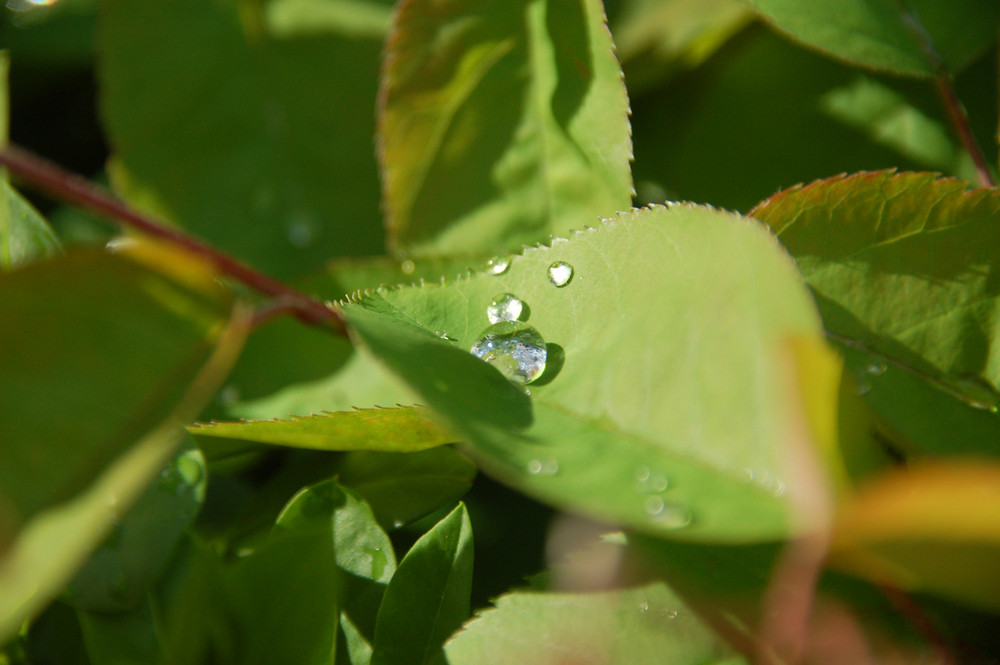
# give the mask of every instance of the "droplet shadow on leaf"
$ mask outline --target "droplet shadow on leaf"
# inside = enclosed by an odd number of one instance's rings
[[[565,362],[565,350],[561,345],[553,343],[546,343],[547,353],[545,370],[541,376],[533,382],[532,386],[541,386],[550,383],[560,372]]]

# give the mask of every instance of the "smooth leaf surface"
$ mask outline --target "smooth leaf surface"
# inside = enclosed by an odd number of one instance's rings
[[[631,155],[626,92],[599,0],[539,2],[492,0],[474,6],[415,1],[401,3],[390,34],[380,102],[379,145],[391,246],[416,254],[512,251],[553,234],[565,234],[583,220],[629,208],[632,187],[628,163]]]
[[[60,252],[61,248],[60,242],[44,218],[12,187],[5,180],[0,183],[0,270],[8,271],[26,263],[52,256]]]
[[[793,267],[768,234],[752,222],[707,208],[679,206],[637,211],[549,247],[525,251],[503,275],[480,274],[450,284],[384,291],[345,309],[364,344],[421,392],[424,401],[470,438],[470,452],[486,472],[543,501],[635,527],[685,538],[743,540],[784,535],[789,527],[786,502],[778,496],[789,481],[783,467],[792,422],[800,420],[792,387],[780,366],[785,344],[795,336],[816,337],[820,326],[809,297]],[[514,293],[530,307],[528,322],[548,341],[549,363],[541,379],[530,387],[530,398],[465,352],[488,325],[486,306],[502,293]],[[557,260],[574,266],[573,280],[561,290],[549,282],[546,269]],[[443,330],[456,341],[453,347],[425,330]]]
[[[230,422],[215,422],[191,426],[189,430],[197,436],[228,438],[299,448],[336,451],[359,450],[374,450],[386,452],[413,452],[455,442],[456,436],[435,423],[423,407],[398,407],[323,413],[281,420]]]
[[[460,505],[418,540],[403,559],[388,586],[378,613],[371,665],[426,665],[436,659],[444,642],[469,616],[473,568],[473,549],[472,528],[465,505]]]
[[[136,502],[122,520],[113,524],[112,533],[77,574],[63,596],[77,609],[101,613],[114,613],[136,608],[144,596],[159,580],[174,554],[178,544],[203,504],[207,481],[207,472],[204,457],[189,439],[186,446],[167,465],[156,480]]]
[[[378,254],[384,249],[378,215],[378,180],[372,147],[374,106],[381,38],[325,23],[319,31],[307,33],[295,29],[295,9],[288,1],[241,7],[234,3],[161,0],[137,3],[126,0],[106,3],[101,7],[100,76],[105,127],[124,168],[155,191],[179,224],[259,268],[281,276],[301,273],[337,255]],[[317,2],[298,9],[312,15],[323,10]],[[388,3],[364,2],[376,11]]]
[[[337,467],[337,477],[342,484],[359,494],[370,506],[379,523],[385,528],[396,528],[415,521],[457,501],[470,489],[477,472],[475,465],[450,447],[440,447],[414,453],[391,453],[359,451],[345,455]]]
[[[1000,8],[989,0],[914,0],[906,4],[892,0],[867,0],[863,2],[840,2],[836,0],[751,0],[751,4],[775,26],[796,40],[834,56],[865,66],[906,75],[933,76],[937,74],[935,60],[941,57],[952,72],[958,72],[996,40],[995,27],[1000,17]]]
[[[0,452],[0,489],[8,525],[15,524],[41,509],[81,491],[111,461],[172,413],[221,342],[238,349],[242,336],[225,327],[231,312],[229,299],[202,265],[184,265],[180,256],[151,249],[141,260],[171,262],[173,272],[167,275],[123,257],[89,249],[0,275],[0,363],[4,368],[0,383],[0,424],[5,434],[5,444]]]
[[[498,665],[516,662],[526,665],[554,665],[558,663],[614,663],[624,665],[664,662],[680,665],[726,664],[733,665],[745,662],[717,636],[661,582],[634,588],[601,592],[571,593],[512,592],[494,600],[495,607],[482,612],[446,644],[445,652],[448,665]]]
[[[991,190],[967,191],[965,182],[938,179],[932,174],[897,174],[882,172],[834,178],[783,192],[760,204],[751,214],[770,224],[799,265],[815,295],[826,328],[844,345],[853,348],[845,357],[862,379],[873,406],[899,404],[899,409],[880,410],[880,416],[917,445],[939,452],[970,450],[997,455],[996,434],[1000,421],[992,411],[1000,400],[1000,340],[993,330],[1000,288],[996,270],[1000,240],[1000,194]],[[971,441],[935,425],[921,426],[944,411],[949,414],[964,411],[943,403],[956,399],[964,402],[966,415],[948,419],[966,433],[990,433]],[[903,401],[889,394],[903,385],[909,398]],[[918,413],[920,404],[942,404],[941,408]]]
[[[995,565],[1000,551],[1000,467],[980,461],[963,461],[935,465],[927,463],[888,475],[869,485],[843,507],[836,521],[831,559],[834,565],[862,577],[910,591],[941,595],[994,612],[1000,611],[1000,576]]]

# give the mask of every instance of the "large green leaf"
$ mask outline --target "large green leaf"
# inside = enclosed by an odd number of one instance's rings
[[[282,420],[231,422],[215,422],[195,425],[189,428],[193,434],[203,437],[216,437],[258,442],[293,447],[335,451],[358,450],[377,450],[387,452],[412,452],[455,442],[456,436],[435,423],[422,407],[397,407],[381,409],[364,409],[341,412],[331,412]]]
[[[1000,19],[1000,7],[990,0],[911,0],[905,3],[894,0],[869,0],[849,2],[834,0],[751,0],[751,4],[767,19],[795,39],[829,54],[861,65],[907,75],[930,76],[938,74],[935,61],[941,57],[953,72],[960,70],[996,40],[996,25]]]
[[[746,662],[717,636],[661,582],[634,588],[601,592],[565,593],[513,592],[500,597],[495,602],[496,607],[482,612],[446,644],[445,652],[448,665],[498,665],[516,662],[526,665],[553,665],[557,663],[614,663],[622,665],[637,665],[649,663],[669,663],[677,665],[736,664]]]
[[[0,384],[0,419],[6,440],[0,452],[0,490],[14,523],[83,489],[111,461],[172,413],[223,337],[230,312],[229,298],[200,266],[177,267],[174,276],[162,274],[130,259],[91,249],[0,275],[0,363],[4,368]],[[161,260],[184,260],[171,253]]]
[[[192,418],[232,365],[246,327],[242,318],[227,326],[230,309],[227,296],[219,291],[210,272],[183,264],[183,257],[168,254],[174,270],[169,276],[126,258],[99,251],[77,252],[0,276],[0,307],[5,315],[0,331],[0,360],[5,368],[0,383],[0,422],[6,435],[0,461],[0,495],[3,507],[0,557],[0,643],[9,637],[60,590],[173,454],[183,432],[179,424]],[[165,259],[154,252],[146,260]]]
[[[416,253],[449,253],[512,250],[580,226],[581,221],[628,208],[632,187],[628,164],[631,154],[625,90],[599,0],[490,1],[475,3],[410,2],[401,4],[390,36],[380,112],[380,153],[392,246]]]
[[[940,452],[976,451],[996,455],[1000,419],[995,412],[1000,401],[1000,340],[993,329],[1000,303],[1000,279],[995,268],[1000,262],[1000,193],[986,189],[969,192],[964,182],[938,179],[934,174],[897,174],[882,172],[834,178],[780,193],[756,207],[752,214],[770,224],[794,257],[815,294],[826,329],[847,349],[846,360],[861,377],[867,396],[890,427],[920,447]]]
[[[464,505],[460,505],[418,540],[404,558],[386,590],[377,618],[372,665],[427,665],[438,658],[442,643],[469,617],[473,567],[473,544],[471,523]]]
[[[99,39],[103,111],[109,136],[125,168],[155,192],[180,224],[263,270],[286,276],[316,267],[333,255],[380,253],[383,245],[378,213],[378,183],[372,144],[380,37],[319,17],[324,9],[317,3],[251,3],[160,0],[140,3],[118,0],[103,4]],[[372,0],[366,4],[376,12],[388,3]]]
[[[643,529],[695,539],[751,540],[787,534],[790,515],[782,492],[792,480],[784,470],[791,423],[802,419],[787,372],[792,338],[818,339],[819,319],[797,272],[769,234],[753,222],[707,208],[688,205],[637,211],[549,247],[527,250],[502,275],[479,274],[449,284],[383,291],[345,309],[362,342],[419,391],[424,400],[470,440],[469,450],[484,470],[518,489],[552,504]],[[505,291],[521,298],[531,311],[528,320],[548,341],[548,368],[527,395],[466,352],[488,325],[487,306]],[[558,260],[574,267],[573,279],[561,289],[549,281],[547,269]],[[453,346],[428,331],[441,329],[457,342]]]

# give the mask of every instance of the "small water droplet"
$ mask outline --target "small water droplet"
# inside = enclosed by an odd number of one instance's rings
[[[494,275],[500,275],[504,273],[509,269],[511,261],[509,257],[496,257],[489,260],[487,264],[487,270]]]
[[[639,609],[641,613],[646,614],[644,613],[648,613],[650,608],[648,603],[646,602],[641,602],[639,605]]]
[[[691,512],[687,507],[676,504],[665,504],[663,509],[653,516],[655,523],[664,528],[673,529],[681,529],[691,524],[693,517]]]
[[[405,523],[402,519],[397,519],[393,521],[392,526],[397,529],[402,527],[406,524]]]
[[[871,375],[878,376],[883,374],[887,369],[887,365],[884,363],[870,363],[866,368],[867,373]]]
[[[571,265],[563,261],[556,261],[548,267],[547,272],[550,283],[557,287],[562,287],[567,285],[573,278],[574,270]]]
[[[409,275],[414,273],[416,267],[414,261],[410,259],[406,259],[401,262],[400,267],[401,271],[405,274]]]
[[[651,472],[649,468],[645,466],[641,466],[636,469],[635,474],[635,478],[638,482],[643,483],[647,482],[650,478]]]
[[[664,613],[664,616],[668,619],[674,619],[678,617],[678,611],[676,610],[669,610]]]
[[[435,335],[441,339],[451,342],[456,342],[456,339],[448,335],[446,331],[442,330],[437,330],[439,331],[435,331]]]
[[[666,505],[664,501],[660,496],[652,495],[646,498],[644,502],[644,509],[647,514],[651,516],[656,516],[661,514],[664,510]]]
[[[318,235],[319,227],[316,221],[310,215],[300,215],[293,218],[287,225],[285,230],[287,239],[292,246],[300,249],[305,248],[314,242]]]
[[[542,468],[541,470],[543,474],[552,476],[557,474],[559,471],[559,462],[554,459],[546,459],[542,464]]]
[[[521,318],[524,311],[524,302],[512,294],[505,293],[494,298],[491,302],[487,309],[487,317],[492,325],[504,321],[515,321]]]
[[[541,460],[532,460],[528,462],[527,469],[528,473],[532,475],[537,475],[541,473],[543,466]]]
[[[650,477],[648,484],[649,491],[660,492],[664,491],[668,488],[669,484],[667,477],[661,474],[655,474]]]
[[[861,396],[865,395],[870,392],[871,388],[871,384],[866,382],[858,382],[856,389],[857,394]]]
[[[527,384],[539,377],[544,370],[547,356],[547,348],[544,340],[534,327],[519,321],[502,321],[491,326],[482,333],[469,350],[472,354],[497,368],[509,380],[520,385]]]

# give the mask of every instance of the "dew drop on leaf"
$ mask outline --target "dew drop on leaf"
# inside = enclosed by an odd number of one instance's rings
[[[494,275],[500,275],[506,272],[510,266],[510,258],[506,257],[496,257],[488,261],[487,266],[487,270]]]
[[[867,366],[866,370],[868,374],[876,376],[882,375],[886,371],[887,367],[885,363],[872,363]]]
[[[673,529],[681,529],[691,524],[693,517],[691,511],[685,506],[669,503],[665,503],[663,509],[653,516],[653,521],[662,528]]]
[[[527,384],[539,377],[544,370],[547,356],[546,342],[534,327],[519,321],[502,321],[487,328],[472,345],[470,353],[494,366],[509,380],[518,385]]]
[[[521,318],[524,311],[524,302],[512,294],[507,293],[494,297],[487,309],[487,317],[492,325],[504,321],[515,321]]]
[[[557,287],[562,287],[567,285],[573,278],[574,270],[571,265],[563,261],[555,261],[548,267],[547,272],[550,283]]]

